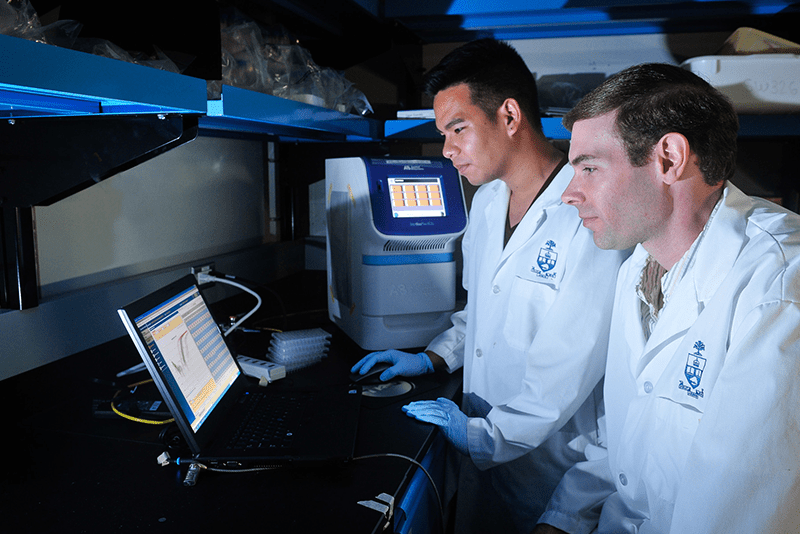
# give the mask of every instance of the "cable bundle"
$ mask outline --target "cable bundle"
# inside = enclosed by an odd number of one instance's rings
[[[320,328],[282,332],[273,334],[266,357],[270,361],[284,366],[287,373],[313,365],[326,356],[330,342],[331,334]]]

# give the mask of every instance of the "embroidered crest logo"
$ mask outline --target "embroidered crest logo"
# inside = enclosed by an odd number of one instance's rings
[[[542,272],[547,272],[554,268],[557,262],[558,254],[553,249],[556,245],[555,241],[549,240],[545,244],[545,248],[541,248],[537,259],[537,263]]]
[[[702,352],[705,348],[704,344],[698,340],[693,347],[696,352],[688,354],[687,361],[684,371],[684,375],[687,379],[688,385],[684,384],[683,380],[679,380],[679,389],[686,391],[689,396],[696,398],[700,398],[704,396],[704,390],[698,390],[707,360],[702,357]]]

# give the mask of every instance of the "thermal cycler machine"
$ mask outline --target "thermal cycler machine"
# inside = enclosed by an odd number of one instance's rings
[[[373,158],[350,157],[326,160],[326,211],[328,307],[329,318],[365,350],[424,347],[434,337],[451,326],[449,318],[455,309],[456,267],[454,255],[458,238],[466,229],[467,213],[460,177],[450,162],[443,158]]]

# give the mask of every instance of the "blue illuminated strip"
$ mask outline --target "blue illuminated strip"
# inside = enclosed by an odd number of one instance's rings
[[[453,253],[437,253],[435,254],[420,254],[398,255],[381,256],[367,255],[362,255],[362,263],[365,265],[402,265],[453,262]]]

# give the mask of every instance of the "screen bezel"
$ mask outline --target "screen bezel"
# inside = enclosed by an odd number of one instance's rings
[[[398,159],[392,158],[370,158],[365,160],[374,227],[382,234],[392,236],[416,236],[457,234],[464,230],[467,221],[465,204],[459,174],[448,159],[441,158]],[[418,178],[438,178],[442,188],[445,216],[425,217],[393,217],[388,178]]]
[[[135,319],[193,287],[199,290],[194,275],[188,275],[120,309],[119,313],[163,399],[170,409],[176,422],[193,454],[198,454],[202,449],[206,449],[218,432],[219,428],[229,420],[228,414],[248,385],[246,376],[242,371],[234,352],[223,336],[223,340],[226,344],[239,371],[236,378],[202,425],[195,432],[182,410],[179,399],[160,371],[155,356],[150,350],[142,333],[136,324]],[[208,309],[208,304],[200,292],[200,297]]]

